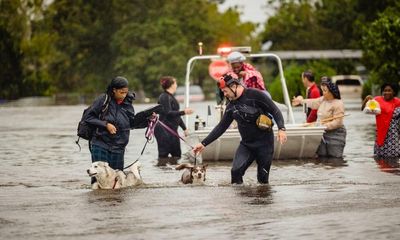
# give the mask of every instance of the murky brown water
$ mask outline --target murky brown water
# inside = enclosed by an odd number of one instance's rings
[[[348,132],[348,143],[345,149],[345,161],[327,161],[305,160],[277,161],[273,163],[269,186],[258,185],[256,181],[256,165],[251,166],[245,176],[246,185],[240,186],[230,186],[230,162],[209,162],[207,185],[203,186],[187,186],[179,183],[181,173],[165,166],[158,166],[156,143],[150,144],[141,158],[144,185],[137,188],[112,191],[91,191],[85,170],[90,166],[90,157],[85,140],[80,153],[74,142],[77,123],[85,106],[56,106],[52,107],[40,107],[0,108],[0,239],[213,239],[400,239],[400,175],[399,162],[376,162],[372,157],[374,134],[374,118],[353,110],[345,121]],[[126,154],[126,165],[138,157],[145,141],[143,130],[134,130]],[[206,112],[207,103],[196,104],[195,109]],[[137,110],[145,109],[149,105],[136,105]],[[300,112],[296,112],[297,117],[302,116]]]

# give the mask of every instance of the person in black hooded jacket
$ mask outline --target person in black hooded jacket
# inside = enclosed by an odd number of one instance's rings
[[[194,110],[187,108],[181,111],[179,109],[179,104],[173,95],[176,91],[177,87],[177,83],[175,78],[170,76],[163,76],[160,80],[161,87],[163,88],[164,92],[160,94],[158,102],[163,107],[163,111],[160,114],[160,120],[164,123],[170,128],[177,133],[179,125],[184,131],[185,136],[189,135],[188,134],[188,130],[181,117],[181,116],[186,115],[192,114]],[[164,159],[170,156],[174,158],[180,158],[181,154],[180,139],[176,136],[173,135],[167,130],[158,124],[155,129],[155,136],[157,140],[158,150],[159,159]]]
[[[90,142],[90,147],[92,162],[101,161],[107,161],[112,168],[115,169],[123,170],[124,164],[124,158],[125,148],[129,141],[130,129],[137,128],[143,128],[145,125],[138,127],[138,123],[135,120],[135,112],[132,103],[135,98],[134,93],[130,93],[128,87],[128,79],[119,76],[114,78],[108,86],[106,93],[98,97],[94,102],[86,120],[87,123],[97,127],[96,132]],[[107,107],[104,109],[104,105]]]

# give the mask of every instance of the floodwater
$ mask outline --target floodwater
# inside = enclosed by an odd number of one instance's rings
[[[85,106],[72,106],[20,107],[0,107],[0,239],[197,239],[400,239],[400,175],[399,162],[375,161],[372,156],[374,136],[374,117],[362,113],[355,108],[346,111],[351,114],[344,119],[348,132],[344,161],[290,160],[273,161],[269,185],[258,185],[256,179],[256,166],[252,165],[246,173],[244,186],[230,186],[230,162],[208,162],[207,180],[204,186],[182,185],[179,181],[181,173],[157,161],[157,143],[149,144],[140,160],[142,164],[142,176],[145,184],[138,187],[119,190],[91,191],[86,170],[90,165],[90,157],[86,141],[82,140],[82,152],[75,144],[76,125]],[[126,165],[138,158],[145,142],[144,130],[133,130],[126,154]],[[206,113],[208,103],[199,103],[193,107],[202,114]],[[151,105],[135,105],[136,110],[143,110]],[[302,121],[302,114],[298,109],[294,115]]]

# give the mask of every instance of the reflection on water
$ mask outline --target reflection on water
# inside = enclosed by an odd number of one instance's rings
[[[396,175],[400,175],[400,167],[399,158],[389,158],[387,159],[375,159],[375,160],[381,171],[394,174]]]
[[[176,157],[167,157],[165,158],[158,158],[156,166],[160,167],[161,166],[173,165],[177,165],[180,158]]]
[[[92,191],[86,170],[91,164],[87,141],[82,141],[81,153],[75,144],[77,124],[85,106],[75,106],[0,108],[0,210],[0,234],[3,239],[194,239],[394,239],[400,239],[398,214],[400,210],[400,192],[399,161],[373,160],[374,128],[374,118],[369,118],[358,111],[353,111],[345,120],[348,136],[344,159],[273,160],[270,177],[270,185],[257,184],[257,164],[251,165],[244,176],[244,184],[236,186],[230,184],[231,161],[207,162],[207,179],[204,185],[198,186],[180,183],[182,172],[175,170],[174,165],[194,159],[158,159],[156,143],[149,143],[141,156],[145,141],[144,130],[133,130],[125,156],[126,165],[132,163],[140,156],[143,185],[127,189]],[[207,103],[199,103],[194,107],[200,116],[207,116]],[[136,111],[146,109],[150,105],[135,105]],[[183,153],[187,146],[182,144]]]
[[[244,186],[235,186],[235,190],[237,191],[240,196],[249,198],[249,200],[248,204],[253,205],[263,205],[272,204],[273,202],[273,193],[270,185],[266,185],[250,186],[242,185]]]
[[[275,166],[279,166],[281,167],[285,166],[294,165],[300,166],[306,164],[312,164],[316,166],[314,167],[322,166],[322,167],[326,166],[335,167],[344,167],[348,166],[347,161],[343,158],[312,158],[314,159],[309,159],[289,160],[274,160],[273,162]]]
[[[113,190],[109,190],[95,191],[90,191],[88,194],[88,203],[97,203],[104,202],[111,206],[113,205],[117,205],[123,202],[125,197],[124,194],[126,190],[127,189],[117,189]]]
[[[315,163],[317,164],[321,164],[330,166],[335,167],[344,167],[348,166],[347,163],[347,161],[343,158],[318,158],[320,159],[316,159]]]

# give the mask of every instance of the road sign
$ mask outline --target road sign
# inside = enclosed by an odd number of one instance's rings
[[[229,71],[230,71],[229,65],[226,61],[222,60],[215,60],[211,62],[209,66],[209,74],[213,79],[218,80],[219,80],[221,76]]]

